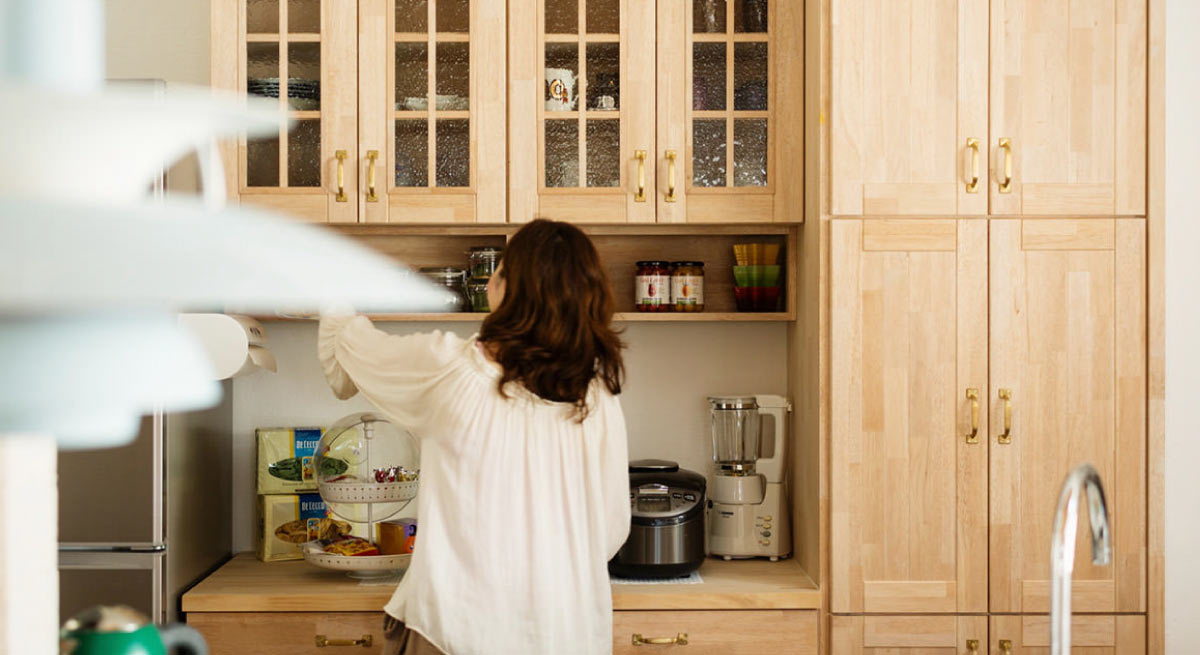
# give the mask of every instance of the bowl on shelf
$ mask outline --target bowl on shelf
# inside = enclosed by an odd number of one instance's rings
[[[778,265],[750,265],[744,266],[738,265],[733,267],[735,286],[740,287],[778,287],[779,278],[782,267]]]
[[[733,244],[735,258],[737,266],[772,266],[778,264],[780,244],[768,243]]]
[[[736,305],[738,312],[774,312],[779,311],[781,286],[750,286],[746,287],[734,286],[734,292]]]

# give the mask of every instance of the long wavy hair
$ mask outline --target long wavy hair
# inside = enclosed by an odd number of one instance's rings
[[[573,403],[580,422],[588,415],[587,395],[592,381],[598,376],[611,394],[620,394],[624,373],[622,354],[624,344],[611,324],[614,312],[614,301],[610,282],[592,242],[579,228],[566,223],[538,219],[521,228],[508,243],[502,256],[500,273],[505,284],[504,298],[483,321],[479,337],[504,371],[498,384],[501,395],[509,382],[517,382],[544,400]]]

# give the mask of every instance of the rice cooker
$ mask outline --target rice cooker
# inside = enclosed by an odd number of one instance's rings
[[[667,578],[687,576],[701,566],[705,557],[705,478],[698,473],[680,468],[676,462],[664,460],[638,460],[630,463],[629,473],[630,481],[631,527],[628,539],[608,565],[610,573],[618,577]]]

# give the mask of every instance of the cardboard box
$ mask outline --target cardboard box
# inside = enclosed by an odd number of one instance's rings
[[[259,495],[258,500],[258,517],[257,552],[259,559],[267,562],[303,559],[303,544],[312,540],[350,533],[353,525],[335,517],[318,494],[290,494],[286,495]]]
[[[313,457],[318,447],[322,433],[322,428],[260,428],[256,430],[257,446],[257,494],[291,494],[316,491],[318,482],[314,472]]]

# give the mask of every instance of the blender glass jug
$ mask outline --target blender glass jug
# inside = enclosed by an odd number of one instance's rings
[[[709,397],[714,460],[720,467],[734,470],[753,469],[753,463],[758,459],[759,453],[761,423],[758,405],[754,397]]]

